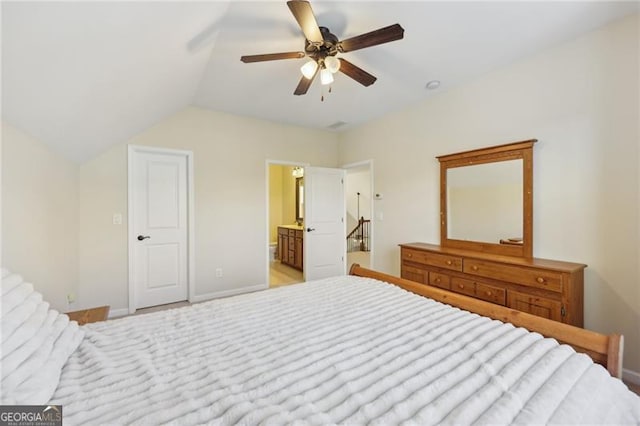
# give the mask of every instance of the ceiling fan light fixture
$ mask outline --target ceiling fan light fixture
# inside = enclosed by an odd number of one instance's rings
[[[333,75],[329,69],[325,68],[322,68],[320,76],[322,85],[327,85],[333,83],[334,79]]]
[[[340,68],[340,61],[334,56],[327,56],[324,60],[325,67],[332,73],[337,73]]]
[[[327,27],[319,26],[309,0],[290,0],[286,3],[304,36],[304,51],[299,51],[252,55],[245,55],[240,58],[243,63],[261,62],[288,59],[299,59],[307,57],[308,61],[301,68],[302,75],[293,93],[297,96],[306,94],[319,71],[322,85],[330,85],[334,80],[333,74],[339,71],[362,85],[366,87],[371,86],[377,78],[343,58],[337,58],[336,55],[346,53],[403,39],[404,35],[404,30],[400,24],[394,24],[345,39],[341,40]],[[332,92],[330,87],[328,93]]]
[[[318,63],[314,60],[311,60],[307,62],[300,68],[301,72],[305,78],[310,79],[314,76],[316,72],[318,67]]]

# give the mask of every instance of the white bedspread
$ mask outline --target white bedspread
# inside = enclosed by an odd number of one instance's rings
[[[352,277],[339,277],[204,303],[190,307],[83,326],[87,336],[65,366],[52,403],[62,404],[65,424],[200,424],[205,423],[228,424],[418,424],[524,424],[559,423],[640,424],[640,398],[587,357],[540,335],[450,307],[374,280]]]

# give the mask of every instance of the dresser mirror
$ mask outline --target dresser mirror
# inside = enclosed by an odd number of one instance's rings
[[[465,249],[509,256],[532,257],[532,149],[536,139],[437,157],[441,166],[441,194],[440,207],[441,229],[441,246],[446,247]]]

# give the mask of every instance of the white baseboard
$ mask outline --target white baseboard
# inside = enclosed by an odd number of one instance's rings
[[[622,377],[624,381],[638,385],[640,385],[640,373],[627,369],[623,369],[623,377]]]
[[[252,286],[220,291],[208,293],[200,295],[194,295],[189,302],[194,303],[201,302],[213,299],[227,297],[247,293],[265,290],[269,288],[266,284]]]
[[[269,289],[268,285],[264,284],[253,286],[208,293],[200,295],[193,296],[190,301],[192,303],[196,303],[218,298],[226,297]],[[129,315],[129,312],[128,308],[121,308],[119,309],[111,309],[108,316],[110,319]]]
[[[125,316],[129,314],[129,312],[128,308],[123,308],[119,309],[114,309],[110,310],[108,317],[109,318],[115,318]]]

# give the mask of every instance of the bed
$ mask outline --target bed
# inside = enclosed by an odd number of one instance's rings
[[[49,308],[37,293],[17,275],[2,271],[2,404],[62,404],[65,424],[400,424],[506,424],[575,423],[640,424],[640,399],[601,365],[567,345],[514,325],[453,307],[403,289],[413,283],[354,266],[351,276],[342,276],[197,304],[189,307],[79,326]],[[581,340],[577,346],[606,354],[614,339],[594,344]],[[616,356],[604,356],[603,364],[613,364]]]

